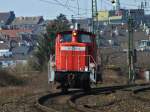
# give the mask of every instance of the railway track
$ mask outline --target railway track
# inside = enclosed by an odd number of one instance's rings
[[[105,87],[95,88],[91,89],[91,92],[87,93],[85,93],[81,90],[74,90],[70,91],[67,95],[60,92],[58,93],[49,94],[41,97],[42,98],[39,98],[36,104],[36,107],[44,112],[80,112],[99,112],[100,110],[96,108],[102,107],[105,107],[110,106],[120,101],[121,100],[116,100],[114,97],[110,102],[106,96],[110,96],[115,93],[119,91],[122,91],[123,94],[128,93],[134,98],[138,100],[145,101],[150,101],[150,99],[143,98],[138,95],[140,93],[147,90],[150,90],[150,84],[135,84],[133,85],[127,85],[113,86]],[[89,102],[85,100],[83,104],[80,104],[80,102],[83,102],[79,100],[85,97],[85,99],[89,99],[87,98],[98,96],[96,95],[104,96],[104,99],[108,100],[106,101],[104,100],[105,103],[99,104],[100,105],[94,104],[96,105],[90,104],[87,103]],[[64,105],[66,106],[67,104],[67,107],[63,107],[59,108],[59,106],[54,107],[50,105],[55,102],[53,101],[56,100],[61,100],[62,97],[63,101],[65,96],[66,97],[66,101]],[[50,100],[49,102],[47,101]],[[89,100],[91,100],[90,98]],[[49,103],[46,103],[47,102]]]

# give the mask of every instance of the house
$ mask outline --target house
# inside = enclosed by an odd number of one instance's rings
[[[31,51],[31,47],[27,46],[20,46],[12,49],[12,53],[16,55],[28,55]]]
[[[150,40],[142,40],[138,41],[138,43],[137,50],[140,51],[150,51]]]
[[[76,23],[80,24],[80,28],[86,31],[91,31],[92,19],[90,18],[87,18],[83,19],[73,19],[72,21],[73,23],[78,22]]]
[[[99,20],[102,25],[104,23],[109,24],[127,24],[128,20],[128,18],[129,10],[127,9],[122,9],[118,10],[112,10],[106,11],[108,10],[102,10],[98,12],[98,22]],[[145,20],[145,14],[144,9],[130,9],[130,14],[133,19],[136,26],[140,25],[141,21],[144,22]]]
[[[39,16],[35,17],[19,17],[15,18],[11,25],[12,28],[15,29],[28,29],[33,30],[38,27],[39,27],[42,22],[44,22],[44,20],[42,16]]]
[[[32,31],[30,30],[24,29],[26,30],[22,29],[13,29],[11,30],[0,30],[0,39],[7,41],[15,40],[18,41],[22,40],[23,35],[27,35],[25,36],[30,37],[32,35]]]
[[[0,29],[7,28],[7,25],[10,25],[15,18],[15,15],[13,11],[9,11],[11,12],[0,12]]]
[[[0,43],[0,58],[2,58],[3,57],[4,58],[13,56],[12,55],[12,51],[11,53],[9,43],[5,42],[7,43]]]

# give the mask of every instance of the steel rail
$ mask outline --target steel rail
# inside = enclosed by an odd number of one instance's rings
[[[77,99],[78,99],[85,96],[90,95],[95,95],[108,93],[112,93],[119,90],[126,91],[131,91],[133,97],[138,98],[139,98],[136,94],[143,91],[148,90],[150,89],[150,83],[146,83],[142,84],[138,84],[124,85],[115,86],[111,86],[96,88],[92,88],[90,92],[88,93],[83,92],[85,91],[79,90],[73,90],[67,94],[71,96],[67,102],[67,103],[70,107],[71,108],[72,108],[78,112],[99,112],[98,110],[94,110],[91,108],[86,107],[83,105],[78,105],[75,103]],[[49,99],[65,95],[67,95],[60,92],[58,93],[53,93],[45,95],[41,97],[37,100],[35,105],[36,107],[37,108],[44,112],[61,112],[57,110],[46,106],[44,106],[44,103]],[[148,100],[140,98],[141,100],[148,101]]]

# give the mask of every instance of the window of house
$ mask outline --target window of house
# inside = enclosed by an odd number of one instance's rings
[[[148,41],[147,44],[147,46],[150,46],[150,41]]]

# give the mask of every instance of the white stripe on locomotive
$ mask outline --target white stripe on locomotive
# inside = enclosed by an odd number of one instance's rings
[[[61,49],[63,51],[85,51],[85,47],[72,46],[62,46]]]

